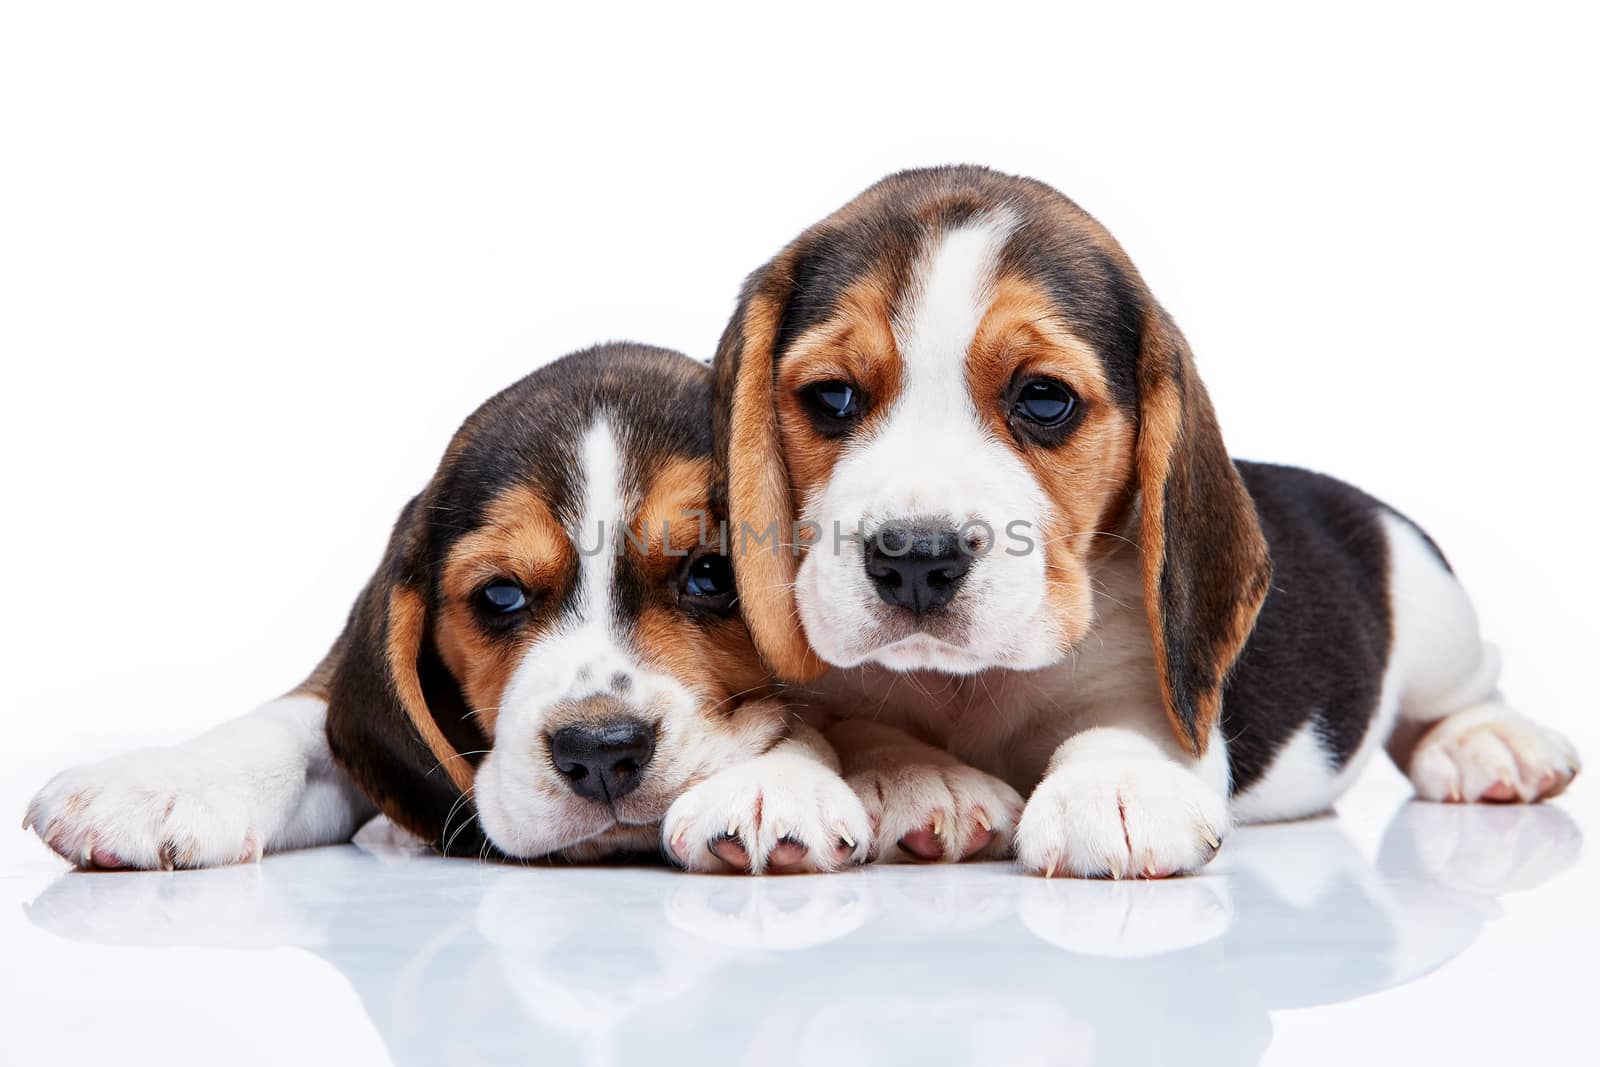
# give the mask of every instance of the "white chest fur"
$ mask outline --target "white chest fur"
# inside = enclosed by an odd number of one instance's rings
[[[1149,725],[1158,735],[1166,732],[1136,554],[1124,548],[1097,568],[1093,626],[1081,645],[1053,665],[1032,671],[992,670],[966,674],[894,671],[875,666],[833,670],[796,697],[809,703],[819,724],[843,716],[868,718],[907,731],[1004,780],[1025,795],[1039,782],[1053,753],[1065,739],[1097,725]]]

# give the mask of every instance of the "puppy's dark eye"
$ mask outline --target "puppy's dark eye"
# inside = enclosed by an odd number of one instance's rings
[[[726,555],[706,554],[692,558],[683,571],[681,582],[681,602],[687,607],[716,611],[726,611],[733,603],[735,591],[734,575],[731,561]]]
[[[509,579],[495,579],[481,588],[478,594],[478,599],[485,612],[492,614],[506,615],[525,609],[528,605],[528,596],[519,584]]]
[[[1061,427],[1072,418],[1079,408],[1079,400],[1069,387],[1055,379],[1037,378],[1025,382],[1018,391],[1013,407],[1013,414],[1040,427],[1049,428]]]
[[[864,399],[860,391],[851,383],[841,380],[828,380],[812,384],[801,391],[801,397],[813,419],[824,432],[831,430],[841,430],[861,417],[864,406]]]

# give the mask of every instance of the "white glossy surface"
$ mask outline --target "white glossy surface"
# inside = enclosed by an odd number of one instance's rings
[[[1113,229],[1189,336],[1234,453],[1325,469],[1397,505],[1439,538],[1506,656],[1508,696],[1600,759],[1595,706],[1594,399],[1600,388],[1591,317],[1600,278],[1600,150],[1594,4],[1300,7],[1220,13],[1213,4],[992,5],[908,17],[906,5],[740,5],[737,16],[688,19],[677,5],[485,5],[472,17],[442,17],[440,5],[290,3],[271,4],[7,4],[0,36],[0,342],[7,511],[0,812],[13,820],[52,771],[134,745],[186,738],[295,685],[331,642],[394,519],[466,412],[543,360],[604,337],[636,337],[710,354],[746,272],[882,174],[910,165],[972,159],[1059,185]],[[643,1047],[642,1064],[911,1061],[1110,1062],[1120,1050],[1167,1060],[1446,1067],[1594,1061],[1597,864],[1569,832],[1600,833],[1595,769],[1555,809],[1431,815],[1438,836],[1391,820],[1405,788],[1380,765],[1332,823],[1244,831],[1202,879],[1154,886],[1024,884],[1001,868],[872,871],[824,882],[688,879],[665,872],[489,869],[350,850],[271,858],[259,869],[171,875],[79,875],[0,820],[0,1063],[615,1062]],[[1096,953],[1204,942],[1130,960],[1065,949],[1035,933],[1040,914],[1074,927]],[[1209,923],[1188,902],[1224,903]]]
[[[271,857],[258,867],[176,873],[66,874],[58,861],[13,836],[0,891],[21,907],[0,909],[7,1058],[20,1063],[112,1057],[140,1062],[555,1063],[1246,1063],[1534,1061],[1541,1054],[1570,1056],[1589,1024],[1587,962],[1600,946],[1592,910],[1592,864],[1580,863],[1582,806],[1466,807],[1405,803],[1400,783],[1386,767],[1333,818],[1237,831],[1204,876],[1161,883],[1046,881],[1019,876],[1009,865],[873,868],[838,876],[762,879],[699,877],[642,865],[587,868],[490,866],[423,855],[376,824],[353,846]]]

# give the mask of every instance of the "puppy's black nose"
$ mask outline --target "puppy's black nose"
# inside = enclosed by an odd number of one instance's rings
[[[581,797],[604,802],[616,800],[637,788],[654,751],[654,730],[635,719],[619,719],[593,726],[570,726],[559,729],[549,738],[553,763],[573,791]]]
[[[919,616],[943,607],[955,596],[960,583],[970,569],[972,558],[963,548],[957,533],[953,529],[920,527],[893,523],[882,526],[865,544],[865,568],[881,599],[892,605],[907,609]]]

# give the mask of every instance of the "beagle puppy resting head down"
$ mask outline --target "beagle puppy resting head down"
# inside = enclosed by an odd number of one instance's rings
[[[328,675],[329,737],[335,754],[385,813],[420,836],[451,847],[445,824],[466,792],[488,841],[508,856],[592,855],[622,847],[654,850],[666,807],[688,787],[730,763],[762,753],[781,739],[785,725],[775,703],[758,700],[767,678],[734,607],[733,575],[708,509],[710,437],[706,373],[700,364],[666,350],[618,345],[571,355],[531,375],[484,404],[457,432],[429,486],[404,509],[376,578],[362,595]]]
[[[486,402],[458,430],[428,486],[404,508],[380,564],[330,653],[298,690],[184,745],[122,756],[56,776],[33,800],[27,820],[52,848],[79,864],[106,867],[207,866],[257,858],[265,851],[346,840],[375,809],[448,855],[589,858],[663,848],[682,866],[711,870],[827,870],[865,857],[869,828],[828,747],[780,706],[736,609],[731,564],[719,545],[719,521],[710,513],[710,371],[679,353],[640,345],[612,344],[570,355],[537,371]],[[815,780],[820,787],[772,797],[764,820],[759,784]]]
[[[1578,768],[1569,743],[1505,708],[1496,689],[1497,656],[1480,638],[1471,605],[1437,548],[1409,521],[1360,491],[1314,473],[1230,459],[1188,344],[1109,232],[1048,185],[971,166],[893,174],[805,232],[749,277],[717,353],[717,453],[746,625],[780,677],[812,686],[805,698],[879,827],[878,857],[893,860],[964,859],[1012,850],[1030,870],[1119,877],[1177,874],[1208,862],[1234,820],[1297,817],[1325,810],[1374,748],[1386,744],[1425,798],[1535,800],[1561,792]]]

